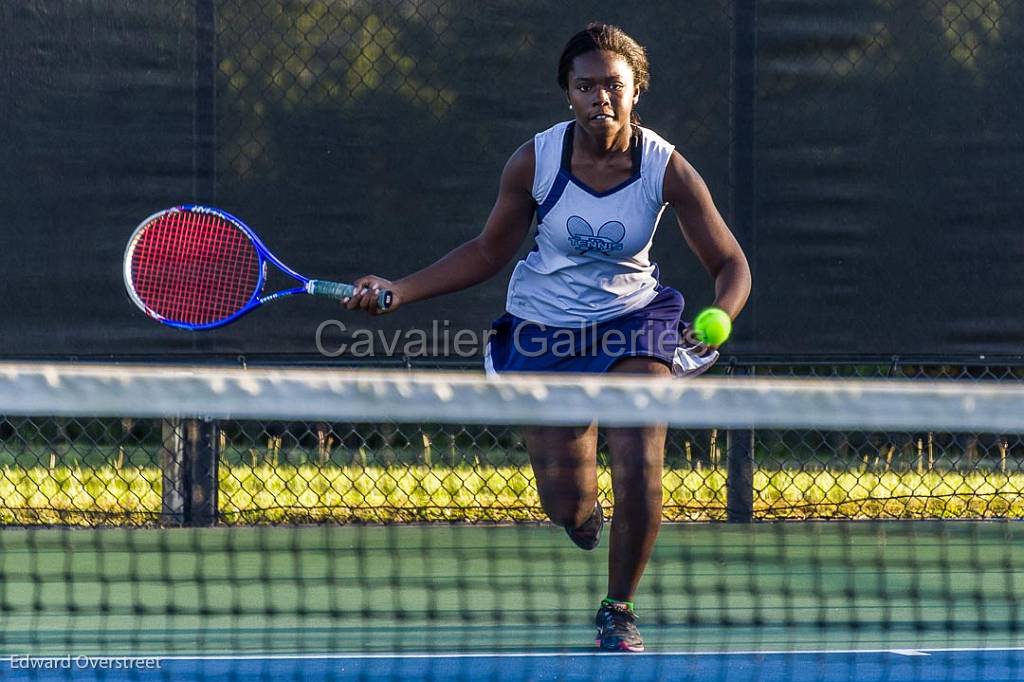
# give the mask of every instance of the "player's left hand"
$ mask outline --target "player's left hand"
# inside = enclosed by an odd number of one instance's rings
[[[687,324],[684,328],[683,333],[684,345],[691,351],[698,355],[702,355],[709,351],[717,350],[718,346],[712,346],[700,340],[697,336],[692,326]]]
[[[704,373],[714,365],[719,358],[719,353],[716,348],[708,345],[699,340],[694,333],[692,327],[686,325],[683,330],[682,341],[675,350],[672,365],[673,375],[677,377],[694,377]]]

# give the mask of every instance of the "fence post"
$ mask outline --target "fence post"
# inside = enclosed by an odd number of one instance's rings
[[[726,509],[728,522],[745,523],[753,521],[753,508],[754,486],[753,479],[754,429],[730,429],[726,435],[727,480],[726,485]],[[749,373],[749,367],[734,367],[731,374],[741,376]]]
[[[189,499],[187,523],[192,526],[212,526],[218,522],[218,500],[219,424],[214,420],[190,419],[185,421],[185,435],[186,459],[189,469]]]
[[[219,520],[218,501],[219,425],[216,421],[197,419],[164,420],[162,468],[162,522],[168,525],[201,526],[215,525]]]
[[[216,77],[217,67],[216,44],[216,17],[214,0],[195,0],[193,57],[194,61],[193,82],[194,109],[193,118],[193,198],[198,203],[216,204]]]
[[[180,526],[185,524],[186,512],[186,499],[187,481],[181,430],[181,420],[177,419],[161,419],[162,445],[160,463],[162,477],[161,488],[161,524],[171,526]]]
[[[733,21],[731,44],[729,180],[729,221],[732,232],[746,253],[751,268],[756,276],[757,252],[756,206],[757,202],[756,167],[757,19],[757,0],[732,0]],[[737,323],[744,342],[748,348],[756,347],[757,313],[756,301],[751,300]]]

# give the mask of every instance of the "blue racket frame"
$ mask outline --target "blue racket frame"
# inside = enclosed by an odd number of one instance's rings
[[[223,210],[196,204],[184,204],[155,213],[140,224],[129,239],[124,258],[124,279],[127,290],[134,303],[152,318],[168,326],[189,331],[198,331],[218,328],[230,324],[246,314],[268,302],[291,295],[306,294],[327,296],[339,300],[356,292],[353,286],[329,281],[310,279],[291,269],[272,253],[255,232],[240,219]],[[133,251],[139,235],[150,223],[159,217],[173,212],[186,212],[213,215],[229,222],[242,231],[254,245],[259,262],[258,279],[251,297],[247,304],[229,317],[203,324],[192,324],[167,318],[147,307],[135,291],[131,277],[131,264]],[[266,263],[272,264],[282,272],[299,282],[301,286],[281,290],[261,296],[260,293],[266,281]],[[391,297],[390,292],[381,291],[378,303],[383,310],[389,308]]]

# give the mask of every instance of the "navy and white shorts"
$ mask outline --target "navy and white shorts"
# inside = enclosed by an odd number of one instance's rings
[[[506,313],[494,321],[485,359],[485,369],[489,375],[513,372],[529,372],[604,373],[624,357],[650,357],[661,361],[671,368],[677,350],[683,343],[682,313],[685,302],[681,293],[669,287],[660,287],[656,296],[646,307],[611,320],[574,327],[551,327]]]

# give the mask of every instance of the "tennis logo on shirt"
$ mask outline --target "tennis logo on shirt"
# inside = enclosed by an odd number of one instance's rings
[[[611,221],[604,223],[595,233],[592,227],[584,218],[574,215],[567,220],[567,229],[569,233],[569,243],[571,247],[578,250],[581,256],[591,251],[596,251],[606,255],[613,251],[621,251],[623,247],[622,241],[625,235],[625,227],[621,222]]]

